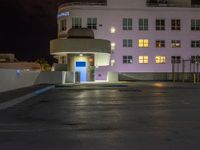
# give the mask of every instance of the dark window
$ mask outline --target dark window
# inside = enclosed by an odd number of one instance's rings
[[[123,30],[132,30],[132,19],[130,18],[123,18]]]
[[[199,31],[200,29],[200,19],[197,20],[193,19],[191,21],[191,30],[194,31]]]
[[[165,46],[165,41],[163,40],[157,40],[156,43],[156,48],[164,48]]]
[[[132,64],[133,63],[133,59],[132,56],[123,56],[123,64]]]
[[[97,30],[97,18],[88,18],[87,21],[87,28],[95,30]]]
[[[156,30],[165,30],[165,20],[163,19],[157,19],[156,22]]]
[[[171,56],[171,63],[174,64],[176,63],[179,64],[181,63],[181,56]]]
[[[179,19],[172,19],[171,22],[171,30],[181,30],[181,20]]]
[[[148,19],[144,18],[146,19],[142,18],[140,19],[139,20],[139,30],[148,30]]]
[[[132,40],[130,39],[124,39],[123,42],[123,47],[132,47]]]

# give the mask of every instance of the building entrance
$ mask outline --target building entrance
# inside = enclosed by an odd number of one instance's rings
[[[76,61],[75,64],[75,70],[76,72],[80,72],[80,82],[84,82],[87,81],[87,63],[84,61]]]

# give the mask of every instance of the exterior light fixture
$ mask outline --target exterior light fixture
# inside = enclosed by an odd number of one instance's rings
[[[111,66],[114,66],[115,64],[115,60],[113,58],[111,61]]]
[[[111,50],[115,50],[116,46],[116,43],[112,42],[111,45]]]
[[[110,32],[112,33],[116,33],[116,28],[115,27],[111,27]]]

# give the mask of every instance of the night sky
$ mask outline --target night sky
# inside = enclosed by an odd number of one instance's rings
[[[15,53],[17,58],[21,61],[34,61],[39,58],[44,58],[52,62],[52,59],[49,54],[49,40],[56,38],[57,34],[57,29],[56,18],[57,8],[60,4],[64,2],[72,1],[74,0],[0,0],[0,19],[1,17],[0,26],[0,53]],[[200,0],[193,0],[196,1],[200,1]],[[96,0],[89,0],[94,1]]]
[[[55,39],[57,36],[57,25],[56,21],[57,11],[58,6],[64,2],[74,1],[78,0],[5,0],[0,0],[0,19],[1,17],[0,26],[0,53],[15,53],[18,60],[23,61],[34,61],[39,58],[44,58],[50,62],[54,60],[50,57],[49,52],[50,54],[49,47],[49,43],[51,39]],[[85,0],[79,0],[77,1],[83,1]],[[95,1],[91,0],[89,1]]]

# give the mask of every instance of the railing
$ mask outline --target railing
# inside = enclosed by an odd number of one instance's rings
[[[181,3],[183,4],[179,3],[175,4],[176,3],[169,4],[171,3],[155,3],[147,2],[146,5],[148,7],[176,7],[191,8],[200,8],[200,4],[189,4]]]
[[[61,9],[61,7],[74,6],[78,6],[76,5],[81,6],[106,6],[107,5],[107,1],[98,1],[96,2],[71,2],[65,3],[59,6]]]

